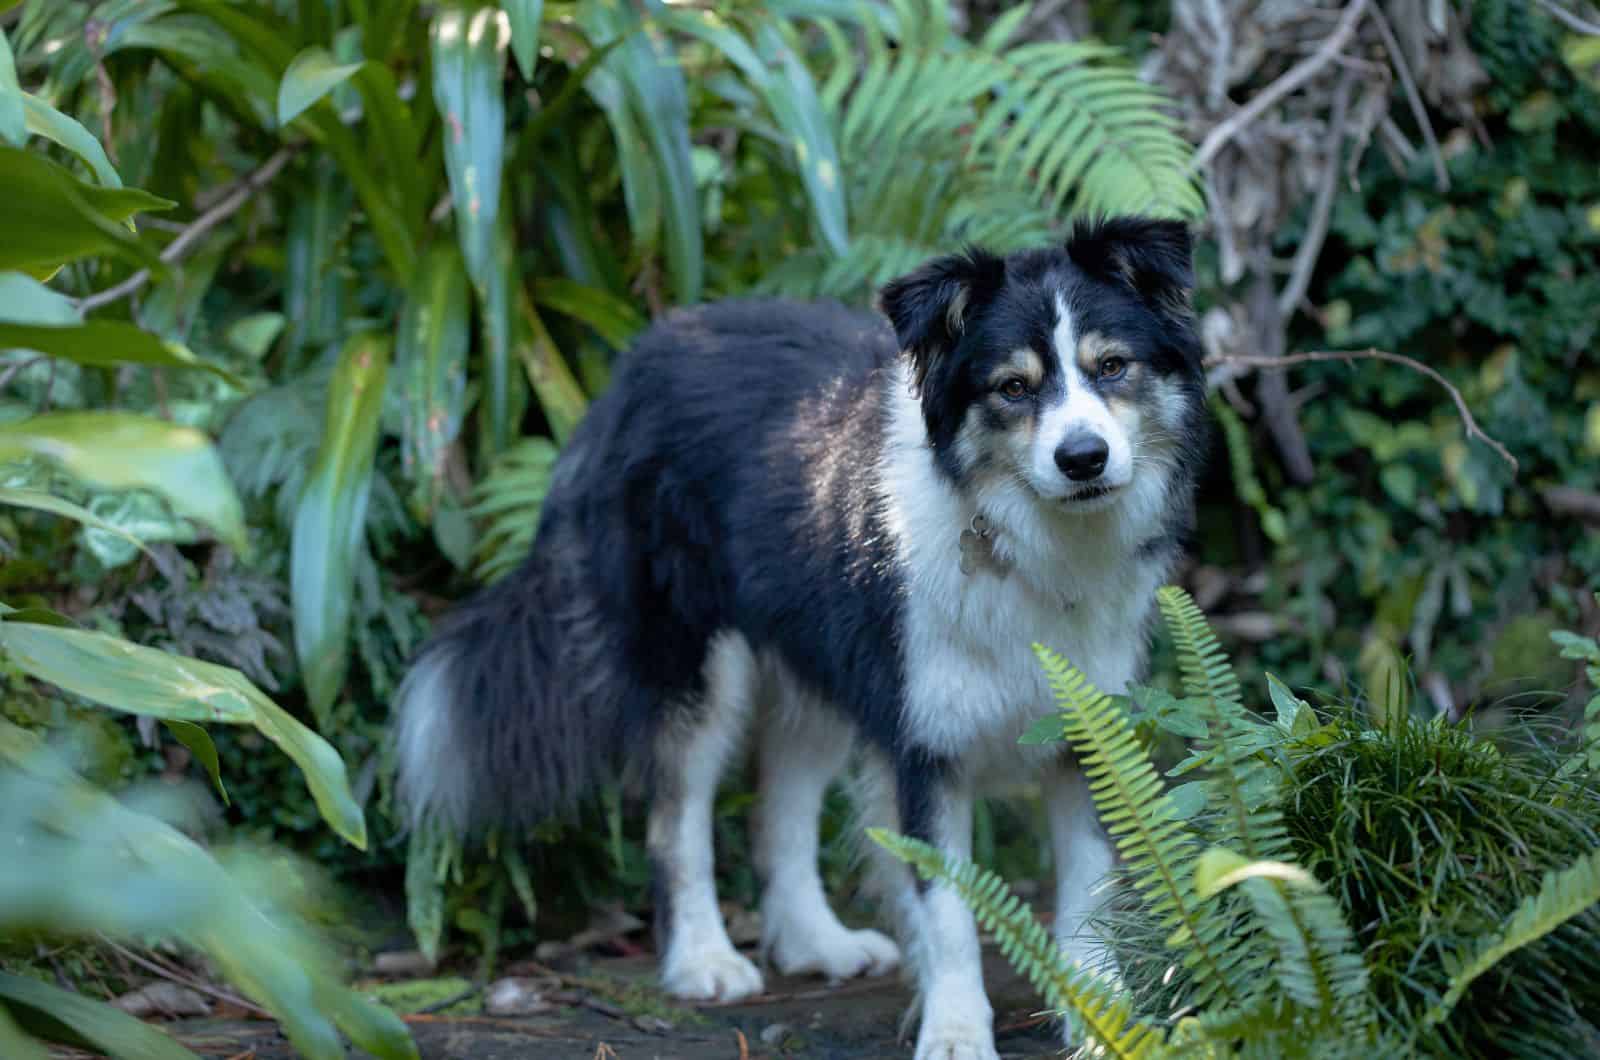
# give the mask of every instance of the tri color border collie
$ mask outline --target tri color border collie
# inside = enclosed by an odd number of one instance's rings
[[[713,887],[712,801],[719,780],[753,726],[761,776],[755,857],[763,881],[764,954],[778,970],[843,977],[892,969],[901,953],[886,935],[844,927],[829,906],[816,865],[823,793],[857,750],[863,823],[887,826],[969,857],[975,795],[1035,778],[1049,802],[1060,940],[1074,958],[1114,975],[1110,954],[1080,930],[1113,859],[1081,775],[1060,747],[1019,746],[1018,735],[1053,705],[1031,646],[1037,641],[1067,655],[1103,690],[1120,691],[1140,673],[1156,589],[1170,573],[1188,535],[1205,421],[1201,359],[1191,315],[1190,236],[1180,223],[1126,216],[1078,226],[1064,246],[999,256],[977,250],[936,260],[881,290],[879,316],[829,305],[737,300],[675,312],[642,335],[559,458],[530,555],[517,572],[470,598],[446,619],[415,662],[396,701],[400,791],[413,821],[460,830],[529,825],[568,808],[617,769],[639,768],[651,798],[646,842],[657,873],[663,986],[682,999],[733,999],[762,991],[762,972],[729,942]],[[876,851],[870,875],[894,920],[922,1003],[917,1058],[947,1060],[996,1057],[975,921],[952,890],[918,883],[905,866]]]

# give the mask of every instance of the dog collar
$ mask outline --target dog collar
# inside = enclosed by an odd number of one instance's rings
[[[970,575],[980,568],[987,568],[997,575],[1005,573],[1009,565],[994,551],[994,528],[988,519],[980,512],[973,515],[968,528],[961,532],[959,541],[960,555],[959,565],[963,574]]]

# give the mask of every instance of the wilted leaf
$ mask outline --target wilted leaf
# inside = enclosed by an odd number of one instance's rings
[[[123,412],[61,412],[41,415],[0,427],[0,461],[35,456],[49,458],[85,482],[110,489],[147,488],[163,496],[178,514],[204,523],[237,552],[248,554],[241,504],[216,451],[203,434],[191,428],[175,426],[157,419]]]
[[[0,269],[20,269],[36,275],[46,274],[65,263],[96,254],[113,254],[148,267],[161,267],[156,253],[142,243],[122,224],[138,212],[167,210],[176,204],[136,189],[100,187],[77,180],[68,170],[41,155],[10,147],[0,147],[0,229],[6,236],[0,243]]]
[[[337,832],[358,848],[366,848],[366,829],[362,812],[350,790],[343,760],[327,742],[280,708],[241,673],[227,667],[142,646],[108,634],[21,622],[13,614],[0,624],[0,644],[14,664],[33,677],[113,709],[168,720],[251,725],[298,764],[323,816]]]
[[[325,48],[314,46],[301,51],[288,66],[279,84],[277,99],[277,118],[280,125],[287,126],[297,117],[361,70],[363,63],[339,64]]]
[[[323,441],[296,508],[291,547],[291,591],[296,652],[314,713],[323,724],[343,682],[347,663],[356,561],[363,544],[367,509],[390,351],[387,338],[371,332],[353,334],[344,344],[331,381]]]
[[[1314,886],[1315,879],[1298,866],[1282,862],[1265,860],[1252,861],[1234,852],[1221,847],[1211,847],[1200,855],[1194,866],[1194,886],[1200,897],[1209,898],[1247,879],[1264,878],[1280,880],[1300,886]]]

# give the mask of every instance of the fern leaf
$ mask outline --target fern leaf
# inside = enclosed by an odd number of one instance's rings
[[[916,869],[924,878],[941,881],[957,892],[984,928],[994,934],[1004,956],[1055,1009],[1073,1013],[1093,1040],[1093,1054],[1135,1060],[1163,1055],[1165,1036],[1149,1023],[1133,1019],[1131,996],[1104,979],[1080,967],[1069,964],[1047,928],[1038,921],[1029,907],[1010,891],[998,876],[972,862],[951,858],[925,843],[880,829],[870,829],[871,838]]]
[[[1185,695],[1190,698],[1208,698],[1224,707],[1238,711],[1243,709],[1240,686],[1230,661],[1218,642],[1204,615],[1186,591],[1176,586],[1164,586],[1157,593],[1158,604],[1175,644]]]
[[[482,480],[475,484],[468,514],[484,522],[484,531],[478,543],[475,573],[483,582],[493,582],[511,571],[523,560],[531,546],[558,453],[556,446],[548,439],[535,437],[522,440],[500,454]]]
[[[1451,980],[1445,994],[1426,1017],[1428,1024],[1436,1024],[1446,1018],[1474,981],[1511,953],[1536,941],[1600,901],[1600,849],[1580,858],[1565,870],[1546,872],[1539,893],[1526,898],[1513,913],[1504,931],[1491,936],[1469,956],[1456,958]]]
[[[1289,865],[1291,845],[1275,802],[1277,780],[1259,753],[1265,743],[1277,738],[1274,728],[1248,714],[1241,705],[1238,679],[1198,606],[1183,589],[1171,585],[1158,590],[1158,602],[1178,649],[1179,663],[1187,695],[1197,702],[1209,735],[1199,741],[1199,758],[1210,770],[1206,782],[1228,843],[1243,850],[1231,867],[1243,884],[1260,924],[1275,945],[1277,981],[1288,996],[1329,1023],[1359,1026],[1370,1035],[1374,1028],[1367,990],[1367,971],[1341,908],[1312,877]],[[1197,881],[1209,877],[1219,855],[1212,851],[1203,857]],[[1196,885],[1203,893],[1221,889],[1215,883],[1210,887]]]
[[[1236,1006],[1250,996],[1253,971],[1247,964],[1247,953],[1231,944],[1231,921],[1199,897],[1192,882],[1197,842],[1178,813],[1157,772],[1135,736],[1132,724],[1111,700],[1062,657],[1037,644],[1034,649],[1062,711],[1063,732],[1078,755],[1098,811],[1149,911],[1169,934],[1169,944],[1180,951],[1182,962],[1194,972],[1197,1005],[1213,1001]]]

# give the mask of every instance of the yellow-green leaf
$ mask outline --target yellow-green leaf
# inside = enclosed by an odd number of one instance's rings
[[[204,370],[219,376],[237,389],[244,389],[246,384],[226,368],[201,360],[183,345],[162,339],[134,325],[115,321],[95,320],[68,326],[8,322],[5,318],[10,315],[6,306],[0,304],[0,348],[27,349],[90,366],[110,366],[127,363],[187,370]]]
[[[249,553],[240,501],[215,449],[202,432],[149,417],[119,412],[54,412],[0,426],[0,461],[34,456],[48,458],[87,483],[109,489],[146,488],[162,496],[179,515],[204,523],[240,554]]]
[[[104,1002],[99,1002],[34,978],[0,972],[0,1014],[7,1008],[25,1025],[32,1024],[44,1032],[64,1026],[84,1041],[115,1060],[197,1060],[196,1055],[163,1032]],[[5,1056],[27,1057],[27,1053],[12,1054],[8,1051]],[[4,1032],[0,1030],[0,1042],[4,1042]]]
[[[20,269],[34,275],[47,274],[66,262],[97,254],[113,254],[147,267],[161,267],[157,255],[122,224],[138,212],[167,210],[176,204],[136,189],[102,187],[80,181],[65,168],[39,154],[0,145],[0,233],[0,269]]]
[[[442,488],[446,453],[458,435],[465,410],[467,374],[466,358],[470,341],[470,304],[467,278],[461,258],[452,245],[440,243],[430,249],[415,272],[401,317],[396,346],[396,362],[406,398],[405,437],[405,462],[408,475],[416,486],[415,501],[422,519],[430,519]]]
[[[443,124],[444,152],[459,242],[469,274],[478,290],[486,290],[495,260],[494,243],[504,157],[505,125],[503,78],[510,28],[504,12],[488,7],[471,10],[451,6],[440,10],[432,24],[433,94]]]
[[[501,7],[509,21],[512,51],[524,80],[531,81],[536,68],[543,0],[501,0]]]

